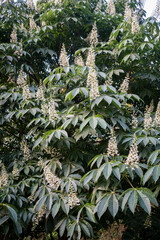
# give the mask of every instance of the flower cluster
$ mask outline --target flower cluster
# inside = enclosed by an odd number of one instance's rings
[[[36,98],[39,100],[44,100],[44,94],[43,89],[42,82],[40,82],[40,85],[36,94]]]
[[[95,46],[98,42],[98,38],[97,35],[98,37],[97,30],[96,22],[95,22],[92,29],[90,34],[89,37],[90,44],[91,46]]]
[[[39,25],[38,27],[33,18],[33,16],[30,16],[29,20],[29,24],[31,32],[33,30],[34,30],[38,31],[39,29]]]
[[[160,102],[159,100],[157,107],[154,120],[153,125],[156,127],[160,127]]]
[[[77,196],[75,191],[71,183],[70,184],[70,185],[68,197],[68,205],[69,205],[71,209],[76,206],[79,206],[80,204],[80,200]]]
[[[16,44],[17,42],[17,33],[16,29],[13,29],[11,34],[10,37],[10,43],[12,43]]]
[[[107,13],[110,15],[115,15],[116,14],[116,10],[115,5],[113,0],[109,0],[106,10],[106,14]]]
[[[144,115],[144,129],[147,130],[150,128],[151,128],[152,124],[152,120],[151,113],[152,112],[154,108],[153,101],[152,101],[150,105],[151,106],[146,106],[146,109]]]
[[[98,83],[97,76],[95,68],[90,68],[89,71],[87,79],[87,87],[90,87],[90,99],[92,100],[98,97],[99,97],[100,93],[99,95]]]
[[[27,142],[24,138],[23,141],[21,143],[21,151],[23,151],[23,158],[25,162],[29,160],[30,158],[30,151],[28,147]]]
[[[138,165],[139,161],[138,152],[138,148],[136,143],[137,137],[136,139],[136,135],[134,135],[133,143],[132,144],[129,151],[129,154],[125,163],[127,165],[131,165],[133,169]]]
[[[109,156],[113,157],[117,155],[119,155],[118,150],[118,148],[116,138],[113,127],[111,130],[111,135],[108,143],[107,154]]]
[[[55,0],[54,4],[55,2],[55,5],[61,5],[62,4],[62,0]]]
[[[124,19],[124,21],[128,21],[131,25],[132,14],[132,11],[129,6],[127,2],[125,5]]]
[[[110,85],[110,87],[113,83],[113,81],[111,77],[109,77],[105,82],[106,85]]]
[[[6,171],[6,169],[3,163],[0,161],[1,172],[0,177],[0,188],[6,186],[8,181],[8,175]]]
[[[136,32],[139,32],[140,28],[137,15],[134,13],[133,12],[132,23],[132,30],[131,28],[132,34],[138,33]]]
[[[95,52],[92,46],[89,50],[86,62],[86,66],[88,66],[94,68],[95,66]]]
[[[30,88],[29,90],[29,86],[26,82],[25,85],[23,87],[23,97],[26,101],[27,100],[31,98]]]
[[[119,91],[122,93],[127,93],[128,92],[129,84],[129,78],[127,75],[124,80],[120,86]]]
[[[53,172],[52,173],[50,169],[47,165],[45,168],[44,166],[44,172],[45,178],[49,185],[49,187],[50,187],[56,190],[58,189],[61,183],[61,179],[56,176]]]
[[[15,160],[14,162],[13,169],[12,173],[14,177],[18,177],[19,175],[19,171],[17,166],[17,162]]]
[[[102,4],[102,0],[99,0],[94,11],[97,12],[99,12],[101,10]]]
[[[33,0],[27,0],[27,7],[28,9],[33,8],[34,4],[33,5]]]
[[[46,26],[46,22],[44,21],[42,21],[41,25],[44,26]]]
[[[132,129],[136,129],[138,126],[138,120],[134,112],[132,115]]]
[[[80,53],[79,54],[75,56],[75,60],[74,60],[76,65],[83,66],[84,66],[84,62],[82,57]]]
[[[49,119],[51,122],[56,120],[57,116],[58,116],[57,112],[55,108],[55,102],[52,100],[50,100],[49,105]]]
[[[46,208],[44,205],[35,215],[33,224],[32,231],[34,231],[37,226],[38,226],[40,221],[41,221],[43,217],[46,213]]]
[[[21,67],[21,69],[17,79],[17,84],[19,87],[23,87],[24,86],[26,82],[25,78],[25,74],[22,69]]]
[[[155,17],[158,18],[160,17],[160,0],[157,0],[155,9],[154,14]]]
[[[62,48],[60,54],[59,60],[61,68],[62,67],[69,67],[69,62],[67,54],[64,43],[62,46]]]
[[[14,52],[14,55],[17,55],[19,59],[23,54],[23,47],[22,43],[23,42],[19,43],[19,49]]]
[[[44,100],[41,105],[41,110],[44,115],[47,115],[48,113],[48,106],[45,102]]]

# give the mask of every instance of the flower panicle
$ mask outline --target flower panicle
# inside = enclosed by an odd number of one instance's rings
[[[122,93],[127,93],[129,88],[129,76],[127,75],[124,80],[120,86],[119,91]]]
[[[82,67],[85,65],[82,57],[80,53],[79,54],[75,56],[75,64],[79,66],[83,66]]]
[[[111,134],[108,142],[107,155],[112,157],[117,156],[119,155],[118,150],[118,149],[115,133],[113,127],[111,130]]]
[[[69,62],[66,50],[65,46],[63,43],[61,50],[59,60],[61,68],[62,67],[69,67]]]
[[[61,179],[54,174],[47,165],[46,167],[45,165],[44,170],[44,172],[45,178],[49,186],[50,187],[56,190],[58,189],[61,183]]]
[[[10,43],[16,44],[18,42],[17,37],[17,32],[15,28],[14,27],[10,36]]]
[[[8,175],[4,164],[0,161],[1,172],[0,177],[0,188],[3,187],[7,186],[8,180]]]
[[[133,142],[130,148],[128,156],[126,161],[125,164],[132,167],[133,170],[136,166],[137,166],[139,162],[138,149],[136,142],[137,138],[135,133],[134,135]]]
[[[92,29],[90,35],[89,33],[89,38],[90,44],[91,46],[95,46],[98,42],[98,36],[96,22],[95,22]]]
[[[115,5],[113,0],[109,0],[108,5],[107,3],[106,13],[110,15],[115,15],[116,14],[116,10]]]
[[[76,206],[79,206],[80,204],[80,199],[78,198],[73,186],[71,182],[70,185],[68,197],[68,205],[69,205],[71,209]]]

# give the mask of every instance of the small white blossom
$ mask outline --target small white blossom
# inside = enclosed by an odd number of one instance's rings
[[[137,15],[134,13],[133,12],[132,23],[132,27],[131,32],[132,30],[132,34],[138,33],[140,29],[140,28]]]
[[[102,5],[102,0],[99,0],[94,11],[97,12],[101,11]]]
[[[40,85],[36,94],[36,98],[39,100],[44,100],[44,93],[42,84],[40,81]]]
[[[23,87],[23,98],[26,100],[31,99],[31,93],[29,87],[30,86],[26,83]]]
[[[95,52],[92,46],[89,50],[86,62],[86,66],[88,66],[94,68],[95,68]]]
[[[70,184],[70,185],[68,197],[68,205],[69,205],[71,209],[76,206],[79,206],[80,204],[80,199],[78,198],[76,193],[71,183]]]
[[[110,87],[113,83],[112,77],[109,77],[105,82],[106,85],[110,85]]]
[[[15,28],[14,27],[10,36],[10,43],[16,44],[17,42],[17,32]]]
[[[34,5],[33,0],[27,0],[27,7],[28,9],[33,8]]]
[[[153,100],[150,105],[150,107],[148,106],[146,106],[146,109],[144,115],[144,129],[146,130],[150,129],[152,125],[152,121],[151,112],[153,111],[154,107]]]
[[[160,127],[160,102],[159,100],[157,107],[154,120],[153,125],[154,126],[156,127]]]
[[[31,31],[35,30],[38,31],[39,29],[39,25],[38,27],[33,18],[33,16],[30,16],[29,20],[30,30]]]
[[[56,176],[53,172],[52,173],[50,169],[47,165],[44,169],[44,173],[45,177],[46,180],[49,185],[49,187],[50,187],[56,190],[58,189],[61,183],[61,179]]]
[[[117,155],[119,155],[118,150],[118,148],[116,138],[113,127],[111,130],[111,135],[108,142],[107,155],[113,157]]]
[[[17,80],[17,84],[19,87],[23,87],[25,84],[26,83],[25,74],[22,69],[21,67],[21,69],[18,76]]]
[[[127,21],[131,24],[132,15],[132,11],[127,3],[125,5],[124,20],[125,21]]]
[[[55,0],[54,4],[55,2],[55,5],[61,5],[62,4],[62,0]]]
[[[12,173],[14,177],[18,177],[19,175],[19,170],[17,166],[17,162],[15,160],[14,162],[13,169]]]
[[[154,16],[157,18],[160,18],[160,0],[157,0],[155,9],[153,15]]]
[[[61,68],[62,67],[69,67],[69,62],[67,54],[64,43],[62,46],[62,48],[60,54],[59,60]]]
[[[52,100],[50,100],[49,105],[49,119],[51,122],[56,120],[58,116],[57,112],[55,108],[55,102]]]
[[[136,129],[138,126],[138,120],[134,112],[132,115],[132,129]]]
[[[42,26],[46,26],[46,22],[44,21],[42,21]]]
[[[124,80],[120,86],[119,91],[122,93],[127,93],[128,92],[129,84],[129,79],[128,75],[127,75]]]
[[[1,161],[0,165],[1,167],[0,182],[0,188],[3,187],[7,186],[8,180],[8,175],[6,171],[6,169],[3,163]]]
[[[108,5],[107,3],[106,13],[108,13],[110,15],[115,15],[116,14],[116,10],[115,5],[113,0],[109,0]]]
[[[98,38],[97,35],[98,37],[97,30],[96,22],[95,22],[92,29],[90,34],[89,37],[90,44],[91,46],[95,46],[98,42]]]
[[[30,158],[30,152],[29,148],[27,144],[27,142],[24,138],[23,141],[21,143],[21,151],[23,152],[23,156],[24,162],[28,161]]]
[[[98,83],[96,71],[94,68],[90,68],[89,71],[87,79],[87,87],[90,87],[90,99],[93,100],[98,97],[100,96],[98,87]]]
[[[133,143],[132,144],[129,151],[129,154],[125,163],[127,165],[131,165],[133,169],[138,165],[139,161],[138,152],[138,148],[136,142],[136,135],[134,135]]]
[[[34,217],[34,219],[33,226],[31,230],[33,231],[37,228],[35,227],[38,227],[39,223],[42,219],[43,217],[46,213],[46,207],[44,206],[37,212],[36,213]]]
[[[44,100],[41,105],[41,110],[44,115],[47,115],[48,113],[48,106],[45,102]]]
[[[80,53],[79,54],[75,56],[75,64],[80,66],[84,66],[84,62],[82,57]]]

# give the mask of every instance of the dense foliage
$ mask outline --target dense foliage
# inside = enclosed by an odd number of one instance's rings
[[[119,234],[124,233],[124,239],[149,239],[151,233],[154,239],[159,239],[159,231],[155,223],[159,217],[160,165],[160,104],[158,98],[160,91],[160,39],[159,24],[155,18],[144,19],[145,13],[139,1],[133,0],[126,5],[127,1],[121,0],[108,3],[104,1],[90,0],[38,1],[36,9],[32,1],[2,1],[0,8],[0,112],[0,160],[0,230],[4,239],[33,239],[38,237],[40,233],[46,233],[49,239],[93,239],[97,232],[105,231],[109,225],[108,233],[103,233],[101,237],[109,240],[109,233],[115,230],[119,226]],[[148,230],[144,236],[144,229]]]

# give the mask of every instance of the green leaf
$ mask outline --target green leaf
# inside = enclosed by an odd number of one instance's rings
[[[137,205],[138,199],[138,197],[137,190],[133,190],[129,198],[128,203],[129,207],[133,214],[135,211],[135,209]]]
[[[143,178],[143,184],[144,184],[149,180],[152,175],[153,171],[155,167],[151,167],[145,174]]]
[[[152,153],[149,157],[148,162],[151,162],[151,164],[155,164],[154,163],[157,159],[159,152],[159,150],[157,150],[153,152]]]
[[[98,117],[97,120],[98,120],[98,124],[99,124],[101,128],[106,129],[107,125],[106,121],[103,119]]]
[[[85,120],[83,122],[80,126],[80,131],[84,130],[83,129],[87,124],[90,120],[90,117]]]
[[[72,224],[71,225],[69,228],[67,236],[70,238],[68,239],[71,239],[73,235],[75,227],[76,227],[76,223],[75,222]]]
[[[1,225],[6,222],[9,218],[9,216],[4,216],[4,217],[0,219],[0,225]]]
[[[12,220],[16,223],[17,221],[17,214],[13,207],[11,205],[5,204],[0,204],[0,205],[5,207],[5,209],[6,207]]]
[[[111,195],[108,195],[104,197],[100,202],[101,203],[98,203],[97,213],[99,220],[101,217],[106,211],[108,207],[108,203],[110,198],[111,198]]]
[[[53,205],[52,210],[52,216],[54,219],[57,214],[60,208],[60,202],[59,201],[55,201],[57,202]]]
[[[115,194],[112,194],[111,198],[109,199],[108,206],[109,211],[113,217],[115,217],[118,211],[119,207],[119,203]]]
[[[96,128],[98,122],[96,118],[97,117],[92,117],[89,122],[90,126],[94,129]]]
[[[106,179],[107,181],[110,176],[112,172],[112,168],[111,163],[107,162],[109,163],[106,163],[104,169],[103,170],[103,174]]]
[[[123,211],[125,207],[129,197],[130,197],[130,193],[131,194],[133,190],[127,189],[129,190],[125,191],[125,194],[122,201],[122,207],[121,205],[122,211]],[[124,194],[124,193],[123,192],[123,194]]]
[[[60,238],[61,237],[62,237],[65,231],[66,226],[67,224],[67,220],[65,219],[62,223],[59,229]]]
[[[89,207],[86,207],[86,213],[90,221],[95,222],[93,223],[97,223],[96,219],[92,211]]]
[[[137,190],[138,194],[138,198],[140,206],[149,214],[151,213],[151,205],[148,197],[145,195],[139,190]]]

